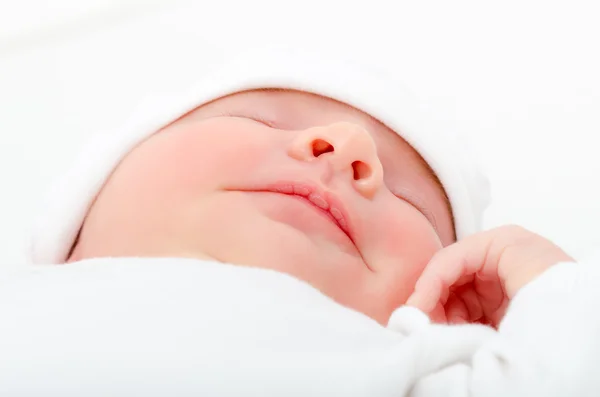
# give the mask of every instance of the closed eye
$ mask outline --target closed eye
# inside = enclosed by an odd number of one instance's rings
[[[437,232],[438,230],[436,221],[434,216],[432,212],[425,207],[419,200],[407,194],[401,194],[396,192],[392,192],[396,197],[412,206],[416,209],[427,218],[427,219],[432,225]]]
[[[252,120],[271,128],[277,128],[274,122],[267,120],[257,115],[251,115],[249,116],[245,116],[245,118]]]
[[[218,117],[232,117],[245,119],[253,121],[264,125],[271,128],[278,128],[274,122],[267,119],[259,115],[254,113],[246,114],[241,114],[230,112],[222,112]]]

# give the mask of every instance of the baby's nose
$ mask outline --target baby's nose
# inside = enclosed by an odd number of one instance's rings
[[[371,198],[383,183],[383,168],[378,156],[375,142],[368,131],[359,125],[347,122],[340,122],[329,125],[315,127],[299,132],[289,150],[290,157],[303,161],[328,160],[336,172],[343,174],[360,194],[367,198]]]

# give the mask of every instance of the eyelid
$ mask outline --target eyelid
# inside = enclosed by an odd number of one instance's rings
[[[222,117],[232,117],[241,118],[257,122],[271,128],[277,128],[274,122],[268,120],[255,113],[248,113],[244,112],[244,114],[229,112],[225,112],[220,115]]]
[[[277,128],[274,123],[263,118],[257,115],[252,115],[244,117],[247,118],[262,124],[268,127],[273,128]]]
[[[427,209],[423,204],[421,200],[410,193],[401,189],[400,191],[392,191],[392,194],[414,207],[425,216],[432,225],[437,232],[438,229],[436,220],[432,212]]]

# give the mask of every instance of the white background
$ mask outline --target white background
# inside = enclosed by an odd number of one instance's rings
[[[486,227],[507,223],[519,223],[554,240],[578,258],[600,246],[600,206],[598,138],[600,131],[600,13],[594,1],[550,1],[530,0],[508,1],[305,0],[294,2],[279,0],[160,1],[110,0],[0,0],[0,179],[3,192],[0,201],[0,256],[2,264],[19,265],[34,207],[57,174],[63,171],[90,133],[119,124],[140,99],[152,91],[182,87],[224,56],[250,46],[280,43],[308,45],[368,58],[395,68],[404,82],[425,100],[435,117],[470,137],[491,177],[494,202],[486,216]]]

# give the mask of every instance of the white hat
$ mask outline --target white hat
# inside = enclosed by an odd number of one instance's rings
[[[243,57],[174,95],[161,96],[142,105],[127,123],[114,131],[98,135],[79,156],[74,165],[52,189],[35,224],[28,254],[31,263],[64,263],[92,202],[115,167],[133,148],[163,127],[204,103],[232,93],[258,88],[288,88],[317,94],[343,102],[369,114],[396,132],[420,154],[436,174],[446,191],[453,211],[456,233],[458,240],[481,229],[483,211],[489,203],[489,183],[454,135],[441,128],[432,128],[415,98],[406,89],[378,71],[370,71],[352,64],[296,51],[267,53],[255,52],[250,56]]]

